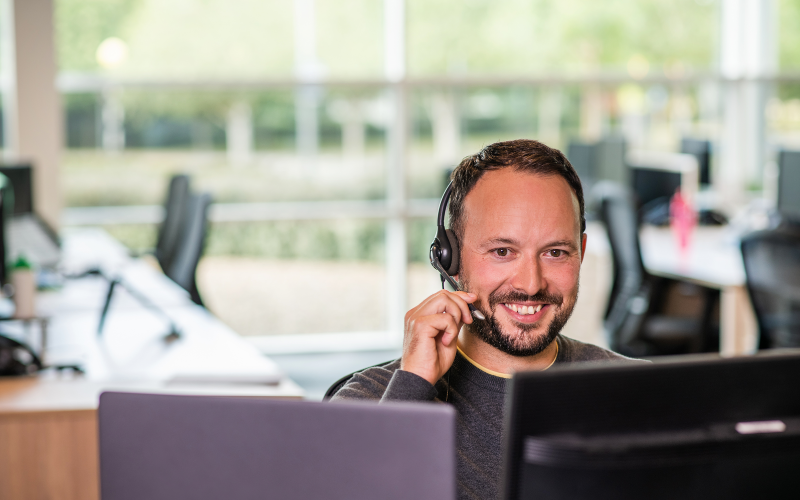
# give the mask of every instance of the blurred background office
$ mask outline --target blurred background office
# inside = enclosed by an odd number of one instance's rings
[[[213,193],[209,231],[196,282],[207,308],[268,355],[283,355],[289,367],[297,353],[379,351],[376,362],[399,349],[404,312],[441,285],[427,261],[436,208],[449,171],[463,157],[494,141],[532,137],[567,152],[590,189],[595,180],[615,180],[632,151],[695,154],[699,176],[697,201],[712,219],[743,221],[748,230],[764,228],[778,200],[778,152],[800,146],[800,6],[796,0],[362,0],[52,0],[53,29],[22,18],[12,24],[8,7],[1,12],[4,42],[27,31],[54,42],[56,62],[55,129],[43,134],[19,129],[13,118],[18,99],[36,100],[35,89],[14,88],[7,59],[0,62],[4,74],[2,146],[6,159],[40,149],[42,217],[54,227],[100,226],[135,252],[155,246],[169,180],[176,174],[189,174],[196,189]],[[566,334],[608,346],[603,328],[613,277],[611,250],[599,232],[583,270],[580,301]],[[31,53],[25,65],[48,67],[47,54]]]

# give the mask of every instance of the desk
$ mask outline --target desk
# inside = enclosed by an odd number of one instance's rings
[[[117,288],[102,337],[97,336],[97,324],[108,284],[102,277],[89,277],[67,281],[60,291],[41,293],[37,301],[38,315],[50,318],[45,358],[48,364],[79,363],[86,371],[85,377],[46,372],[38,376],[0,380],[0,498],[97,499],[99,495],[96,412],[99,393],[109,390],[252,397],[302,398],[302,389],[290,380],[281,376],[278,367],[206,310],[192,303],[187,293],[145,262],[128,258],[126,249],[100,230],[82,230],[64,233],[63,267],[68,274],[98,266],[111,276],[120,276],[164,309],[182,331],[181,339],[168,344],[162,338],[169,328],[163,319],[144,308],[122,289]],[[5,331],[24,337],[24,328],[11,322],[3,325]],[[229,383],[238,377],[251,383]]]
[[[726,227],[696,227],[687,253],[682,256],[670,228],[644,226],[640,234],[642,255],[645,268],[653,275],[691,282],[721,291],[720,318],[720,353],[727,356],[752,353],[756,351],[758,333],[757,324],[745,283],[745,273],[738,241]]]

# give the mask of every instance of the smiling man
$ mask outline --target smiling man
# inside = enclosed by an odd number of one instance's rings
[[[635,361],[610,351],[559,335],[577,301],[580,268],[586,246],[583,192],[578,175],[562,153],[534,140],[518,140],[492,144],[461,162],[453,173],[450,213],[451,226],[459,248],[459,292],[439,291],[406,313],[403,353],[400,359],[358,372],[333,396],[332,400],[441,401],[454,405],[458,414],[457,439],[458,492],[461,499],[496,499],[501,473],[503,410],[507,382],[513,372],[527,370],[546,370],[555,363],[595,361]],[[468,303],[482,312],[484,320],[473,319]]]

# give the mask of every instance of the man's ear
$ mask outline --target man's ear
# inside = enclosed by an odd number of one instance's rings
[[[585,255],[585,250],[586,248],[587,236],[585,232],[582,236],[581,251],[581,261],[582,263]]]

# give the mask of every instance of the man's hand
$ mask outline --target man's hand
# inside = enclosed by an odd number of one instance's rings
[[[416,307],[407,312],[405,319],[404,344],[400,369],[414,373],[427,380],[433,385],[444,375],[451,366],[455,357],[458,334],[463,324],[471,324],[473,320],[468,305],[476,300],[477,296],[471,293],[441,290],[426,299]]]

